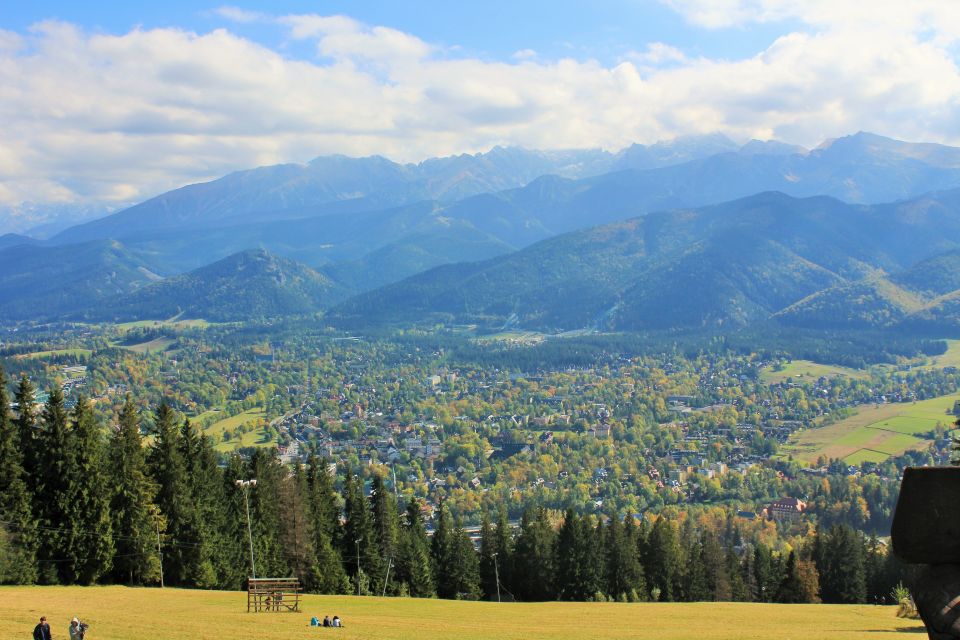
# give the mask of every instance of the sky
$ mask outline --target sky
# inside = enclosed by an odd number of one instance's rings
[[[721,132],[736,140],[776,139],[810,148],[827,139],[866,130],[900,139],[960,144],[960,2],[941,0],[617,0],[544,0],[465,2],[423,0],[315,1],[228,4],[169,0],[164,3],[0,1],[0,212],[10,229],[22,229],[42,211],[122,207],[185,184],[211,179],[235,170],[285,162],[304,162],[322,154],[381,155],[402,162],[513,145],[544,149],[600,147],[610,150],[688,135]]]

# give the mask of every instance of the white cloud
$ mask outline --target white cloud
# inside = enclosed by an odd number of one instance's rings
[[[853,28],[863,11],[846,2],[748,0],[694,0],[677,7],[693,22],[716,27],[788,19],[806,23],[804,30],[783,35],[762,52],[736,61],[691,57],[667,43],[655,43],[613,65],[570,59],[549,60],[526,51],[506,63],[469,58],[389,27],[366,25],[346,16],[265,16],[224,7],[217,13],[231,20],[268,22],[315,48],[318,57],[297,59],[221,29],[201,34],[174,29],[134,30],[124,34],[91,33],[62,22],[41,22],[24,34],[0,30],[0,197],[0,205],[22,202],[128,202],[188,183],[257,165],[306,160],[325,153],[380,154],[400,160],[486,149],[497,143],[541,148],[594,147],[614,148],[686,134],[720,131],[739,139],[775,137],[807,146],[861,129],[902,138],[960,143],[960,72],[949,47],[959,30],[960,19],[931,1],[915,12],[884,2],[870,5],[882,16],[876,28]]]

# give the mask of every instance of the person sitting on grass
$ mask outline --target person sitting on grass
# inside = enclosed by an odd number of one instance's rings
[[[339,628],[343,626],[339,617],[339,616],[334,615],[332,622],[332,627]]]

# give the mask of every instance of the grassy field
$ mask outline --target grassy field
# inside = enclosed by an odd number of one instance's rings
[[[118,345],[123,348],[141,354],[162,352],[165,351],[177,341],[175,339],[167,337],[159,337],[146,342],[130,345]]]
[[[948,425],[955,419],[946,413],[960,397],[960,393],[914,403],[902,403],[868,406],[860,409],[856,415],[826,427],[805,430],[795,434],[781,450],[780,455],[790,455],[802,461],[812,462],[822,455],[828,458],[841,458],[853,464],[869,461],[880,462],[893,455],[897,455],[909,449],[925,445],[927,441],[917,436],[933,430],[938,421]]]
[[[114,326],[121,331],[127,331],[132,329],[143,328],[204,328],[211,324],[203,319],[188,319],[184,320],[176,319],[170,319],[168,320],[147,320],[119,323]]]
[[[306,596],[302,613],[246,614],[246,593],[99,587],[0,587],[0,640],[22,640],[29,637],[40,615],[47,615],[55,638],[65,637],[69,620],[74,614],[90,624],[89,640],[129,640],[136,637],[152,640],[220,640],[224,638],[259,640],[286,640],[335,636],[341,640],[365,639],[428,640],[563,640],[645,638],[661,640],[718,640],[751,639],[802,640],[863,640],[889,637],[899,632],[918,639],[923,628],[920,622],[895,618],[894,607],[824,605],[780,605],[733,603],[657,604],[571,603],[507,604],[429,600],[362,598],[337,596]],[[337,614],[345,621],[342,630],[309,627],[310,617]]]
[[[949,367],[947,366],[960,367],[960,340],[945,340],[948,344],[948,349],[945,354],[931,358],[929,363],[921,368]]]
[[[838,366],[821,364],[807,360],[795,360],[788,363],[779,371],[775,371],[770,367],[766,367],[760,372],[761,380],[767,384],[777,384],[794,379],[805,381],[814,380],[824,377],[847,376],[856,378],[865,377],[869,374],[865,371]]]
[[[64,349],[43,351],[25,354],[20,354],[13,357],[16,359],[38,359],[64,355],[69,355],[81,357],[88,357],[93,354],[91,349],[75,348],[73,349]]]
[[[215,448],[220,451],[231,451],[241,447],[255,446],[268,443],[265,433],[261,428],[242,434],[241,439],[233,439],[227,442],[222,441],[223,432],[235,429],[244,424],[265,418],[265,409],[258,407],[216,422],[204,430],[204,434],[213,438],[216,443]]]

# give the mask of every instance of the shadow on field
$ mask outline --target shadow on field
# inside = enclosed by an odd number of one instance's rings
[[[912,627],[899,627],[895,629],[883,629],[865,630],[864,633],[919,633],[926,634],[926,629],[922,626],[916,627],[910,626]]]

